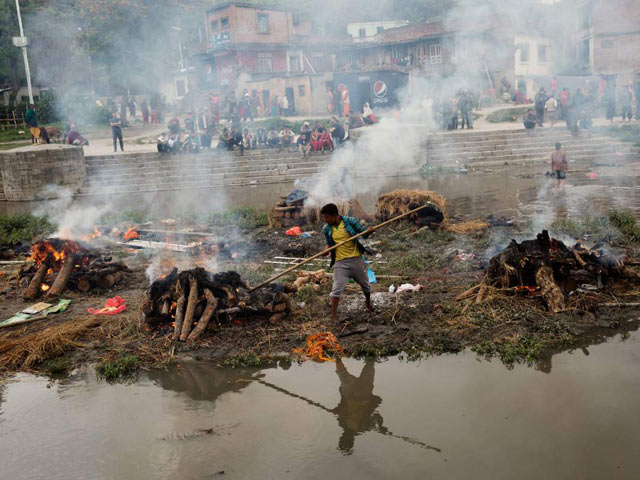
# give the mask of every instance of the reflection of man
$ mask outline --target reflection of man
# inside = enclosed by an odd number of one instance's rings
[[[383,417],[375,411],[382,402],[381,398],[373,394],[375,367],[375,362],[372,358],[367,360],[358,378],[348,372],[342,361],[338,359],[336,363],[336,372],[340,380],[340,392],[341,398],[340,402],[332,411],[338,418],[338,422],[343,431],[339,440],[338,449],[345,454],[352,454],[356,435],[373,430],[383,432],[387,430],[383,427]]]

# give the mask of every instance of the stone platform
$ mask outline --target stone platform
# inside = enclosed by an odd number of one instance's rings
[[[30,201],[57,198],[55,188],[47,188],[50,186],[66,188],[74,192],[78,191],[86,179],[86,165],[82,147],[54,144],[48,145],[36,145],[0,152],[0,200],[15,201]]]

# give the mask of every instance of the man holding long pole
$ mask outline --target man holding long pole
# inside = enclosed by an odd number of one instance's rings
[[[345,289],[349,279],[353,279],[360,286],[365,297],[366,307],[370,312],[374,312],[371,302],[371,290],[367,274],[367,268],[362,258],[363,252],[371,253],[356,239],[348,239],[362,233],[364,237],[371,233],[373,229],[366,229],[354,218],[340,215],[336,205],[331,203],[322,207],[321,213],[326,224],[323,228],[323,235],[328,246],[326,250],[331,256],[331,265],[334,271],[333,278],[333,288],[330,294],[331,302],[332,321],[337,324],[337,310],[340,298]],[[335,245],[339,246],[329,252]]]

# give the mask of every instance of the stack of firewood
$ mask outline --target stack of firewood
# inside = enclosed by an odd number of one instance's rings
[[[208,329],[216,328],[225,319],[238,319],[248,317],[263,317],[274,323],[284,319],[292,311],[290,298],[284,291],[256,293],[252,297],[239,289],[247,289],[239,274],[231,271],[216,274],[212,274],[201,268],[179,272],[176,268],[168,275],[153,282],[149,290],[142,310],[146,324],[151,328],[157,328],[163,325],[172,327],[174,340],[183,341],[195,341]]]
[[[565,296],[586,284],[595,289],[602,288],[614,280],[640,281],[640,274],[624,264],[624,255],[617,255],[597,249],[591,249],[580,243],[571,247],[556,239],[550,237],[547,231],[543,230],[536,238],[519,243],[514,240],[498,255],[492,258],[487,270],[486,281],[481,287],[477,298],[481,298],[487,286],[498,287],[505,291],[511,291],[520,294],[541,294],[549,310],[555,313],[565,309]]]
[[[303,204],[307,197],[297,200],[287,202],[287,196],[280,196],[281,200],[273,207],[269,215],[270,228],[288,228],[294,226],[304,226],[307,222],[304,213],[304,208]]]
[[[19,274],[19,283],[24,286],[23,296],[24,300],[34,300],[44,293],[48,297],[56,297],[61,295],[66,288],[82,292],[87,292],[93,289],[109,289],[126,280],[131,270],[123,263],[111,261],[111,257],[95,249],[90,249],[75,242],[58,239],[51,239],[33,244],[29,261],[21,270]]]

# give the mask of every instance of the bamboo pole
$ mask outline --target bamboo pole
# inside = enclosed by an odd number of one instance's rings
[[[422,206],[400,215],[356,235],[314,255],[299,263],[285,270],[263,282],[257,286],[251,288],[247,291],[250,293],[293,271],[306,264],[320,257],[325,255],[329,252],[334,250],[345,244],[362,236],[368,233],[371,233],[391,223],[406,217],[423,209],[433,205],[424,205]]]

